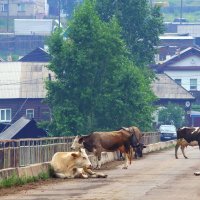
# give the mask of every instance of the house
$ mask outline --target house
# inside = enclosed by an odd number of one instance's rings
[[[0,123],[0,133],[6,130],[10,125],[11,124],[5,123]]]
[[[155,56],[155,62],[157,63],[162,62],[167,59],[168,59],[172,56],[189,47],[194,47],[196,46],[194,37],[189,35],[190,34],[182,34],[172,33],[169,33],[159,36],[159,45],[157,48],[157,53]]]
[[[46,78],[52,77],[52,73],[46,67],[50,60],[50,56],[44,49],[38,48],[26,55],[16,62],[0,62],[0,123],[13,123],[23,116],[25,116],[30,119],[33,118],[37,121],[50,120],[50,112],[49,108],[43,101],[46,95],[45,82]]]
[[[166,74],[162,73],[163,74],[156,74],[156,78],[152,85],[152,89],[154,93],[157,97],[158,99],[155,104],[158,106],[158,110],[154,114],[155,121],[157,124],[158,120],[158,111],[164,107],[169,103],[177,104],[178,105],[182,107],[185,111],[185,117],[188,119],[188,125],[191,121],[189,118],[188,113],[190,112],[192,103],[195,101],[195,97],[188,92],[187,90],[177,83],[171,78]]]
[[[193,120],[193,125],[198,126],[200,126],[200,115],[196,115],[198,114],[196,113],[200,111],[200,49],[195,47],[188,47],[177,54],[158,64],[153,67],[154,71],[158,73],[165,73],[177,83],[180,85],[193,95],[196,99],[192,107],[190,115],[191,119],[192,122]]]
[[[28,119],[24,117],[22,117],[19,119],[4,131],[1,133],[0,134],[0,140],[20,139],[23,138],[36,138],[47,137],[47,132],[44,130],[40,128],[38,128],[36,121],[33,119]]]
[[[21,18],[28,18],[26,17],[33,18],[43,18],[46,16],[48,16],[48,12],[49,6],[48,8],[47,0],[8,0],[0,0],[0,17],[4,17],[6,18],[8,16],[14,18],[12,17]]]

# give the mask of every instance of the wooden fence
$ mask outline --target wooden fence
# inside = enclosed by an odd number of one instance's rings
[[[62,152],[66,151],[70,151],[70,148],[74,137],[49,137],[47,138],[29,139],[7,140],[0,140],[0,169],[10,168],[15,167],[25,166],[36,163],[41,163],[50,161],[53,155],[57,152],[62,151]],[[160,137],[158,133],[145,133],[143,140],[143,143],[147,145],[150,144],[155,143],[160,141]]]

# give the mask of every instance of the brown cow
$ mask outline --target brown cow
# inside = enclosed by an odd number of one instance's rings
[[[71,147],[72,149],[76,149],[84,147],[86,149],[90,152],[93,152],[94,154],[97,158],[97,166],[96,168],[100,169],[101,165],[101,152],[113,152],[117,150],[122,147],[124,148],[125,158],[124,167],[122,168],[127,169],[128,167],[128,158],[131,164],[131,156],[127,157],[129,156],[127,155],[131,154],[131,149],[130,145],[136,145],[136,143],[137,139],[133,130],[131,126],[130,128],[122,128],[122,129],[118,131],[104,132],[93,132],[92,134],[85,136],[76,136],[76,137]]]
[[[142,157],[143,156],[143,152],[142,152],[145,147],[146,149],[146,145],[143,144],[142,141],[144,134],[143,135],[141,131],[140,131],[138,127],[133,126],[129,128],[123,128],[124,130],[131,131],[133,134],[134,132],[134,137],[131,139],[133,140],[131,144],[132,148],[132,152],[135,152],[134,156],[137,160],[138,157]],[[124,153],[123,147],[121,147],[119,148],[120,154],[120,158],[123,158],[122,153]],[[131,156],[132,159],[132,155],[129,154],[128,156]]]

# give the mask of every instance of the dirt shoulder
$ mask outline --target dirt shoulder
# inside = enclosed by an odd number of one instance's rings
[[[70,181],[67,179],[50,178],[46,180],[40,180],[36,182],[29,183],[24,185],[10,187],[8,188],[0,188],[0,197],[18,193],[18,192],[25,191],[33,189],[36,189],[40,187],[41,186],[55,184],[63,182],[65,182]],[[112,161],[114,162],[107,163],[103,165],[102,166],[101,170],[109,170],[114,169],[118,166],[123,164],[123,161]]]

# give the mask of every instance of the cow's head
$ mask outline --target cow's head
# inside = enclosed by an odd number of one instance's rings
[[[92,165],[89,159],[87,153],[86,155],[85,149],[81,148],[80,148],[78,152],[72,152],[71,155],[73,159],[74,165],[79,168],[90,169],[92,168]]]
[[[142,144],[144,143],[140,143],[134,148],[135,152],[135,157],[137,158],[138,157],[142,157],[143,156],[143,152],[142,152],[145,147],[146,149],[146,145]]]
[[[79,150],[79,149],[84,147],[83,142],[83,136],[76,136],[71,146],[71,149],[74,150]]]

